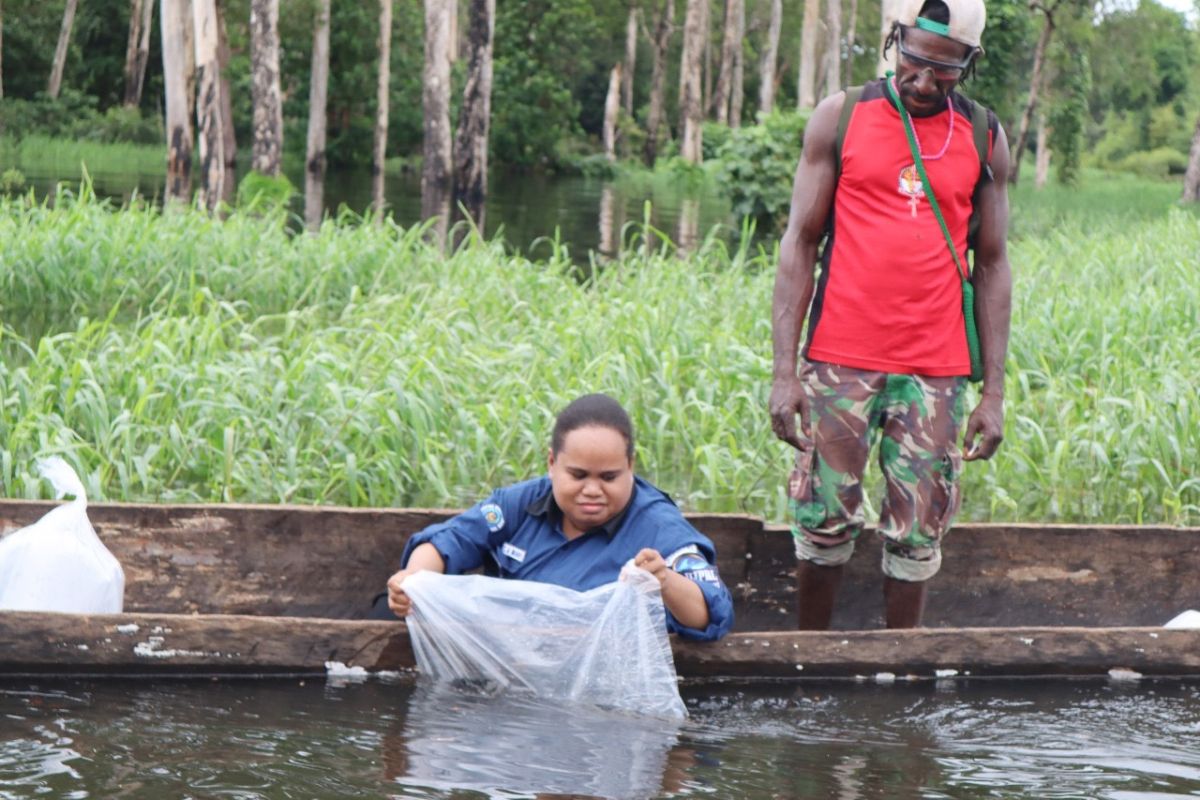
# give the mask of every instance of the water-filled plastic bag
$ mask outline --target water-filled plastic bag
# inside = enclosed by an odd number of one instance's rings
[[[645,571],[627,564],[618,581],[583,592],[539,582],[498,579],[479,575],[451,576],[422,571],[408,576],[402,586],[413,602],[407,621],[420,673],[438,682],[455,684],[490,693],[525,693],[545,700],[582,703],[606,709],[673,718],[684,718],[687,712],[680,696],[658,579]]]
[[[72,468],[61,458],[55,457],[39,463],[40,473],[50,481],[59,496],[73,495],[75,499],[51,510],[34,523],[0,539],[0,609],[81,613],[120,613],[123,608],[124,576],[121,566],[99,539],[87,516],[87,499],[82,483]]]

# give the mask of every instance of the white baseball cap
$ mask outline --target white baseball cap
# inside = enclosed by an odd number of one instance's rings
[[[949,23],[945,24],[919,17],[920,11],[926,0],[904,0],[897,19],[900,25],[918,27],[941,35],[973,47],[980,47],[982,34],[986,23],[986,11],[984,0],[941,0],[949,10]]]

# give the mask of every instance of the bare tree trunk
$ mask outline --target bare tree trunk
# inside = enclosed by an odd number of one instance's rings
[[[842,33],[841,0],[826,0],[826,24],[827,28],[826,37],[827,46],[826,59],[826,70],[824,95],[836,93],[842,89],[841,68],[842,52],[841,39]]]
[[[487,192],[488,150],[490,123],[490,106],[493,77],[493,49],[495,14],[495,0],[471,0],[469,14],[468,70],[454,151],[455,163],[455,200],[466,208],[478,227],[483,227],[484,202]]]
[[[704,7],[703,40],[701,64],[702,87],[701,92],[701,113],[703,117],[712,110],[713,82],[712,49],[710,22],[710,8],[707,2]]]
[[[167,175],[165,193],[167,201],[189,202],[191,195],[191,177],[193,142],[190,95],[192,83],[191,69],[194,56],[191,51],[189,0],[161,0],[161,27],[166,118],[167,154]]]
[[[622,78],[621,64],[617,63],[611,71],[609,86],[606,96],[602,135],[605,157],[610,163],[616,161],[616,135],[617,119],[620,112],[620,90]]]
[[[221,107],[224,161],[223,200],[232,204],[236,191],[236,174],[237,146],[232,107],[232,87],[229,75],[230,50],[226,30],[224,4],[229,0],[217,0],[216,5],[218,39],[217,54],[221,88]]]
[[[622,67],[622,84],[621,91],[622,105],[626,116],[633,118],[633,101],[634,77],[637,53],[638,24],[637,17],[638,10],[636,4],[631,3],[627,20],[625,50],[625,56]]]
[[[3,9],[2,0],[0,0],[0,99],[4,97],[3,86]],[[3,121],[0,119],[0,132],[3,132]]]
[[[730,96],[729,125],[734,128],[740,127],[744,101],[744,67],[745,69],[743,40],[745,33],[745,6],[743,1],[739,0],[739,18],[737,22],[739,30],[738,42],[734,52],[734,59],[732,81]]]
[[[140,101],[142,75],[139,70],[145,67],[144,59],[139,67],[140,46],[149,11],[152,7],[152,0],[131,0],[129,26],[124,74],[125,89],[123,105],[127,107],[136,107]]]
[[[804,0],[804,14],[801,41],[797,104],[798,110],[808,110],[815,107],[817,83],[816,79],[817,63],[816,54],[820,20],[820,0]]]
[[[719,123],[728,124],[729,118],[729,105],[734,79],[733,73],[735,67],[736,51],[741,48],[742,30],[744,26],[744,0],[726,0],[719,72],[713,101],[716,119]]]
[[[653,51],[650,101],[647,120],[647,137],[644,153],[644,161],[648,167],[653,167],[657,157],[661,127],[663,121],[667,52],[674,29],[674,0],[665,0],[653,34],[651,38]]]
[[[707,0],[687,0],[683,45],[681,58],[679,104],[681,137],[680,154],[684,160],[697,165],[702,161],[702,141],[703,99],[701,94],[702,74],[702,62],[707,36]]]
[[[330,24],[331,0],[319,0],[315,15],[310,80],[309,112],[306,149],[305,190],[305,215],[306,227],[310,230],[317,230],[320,226],[323,214],[323,191],[326,165],[327,99],[330,53]]]
[[[1035,48],[1033,69],[1031,75],[1029,96],[1021,118],[1010,166],[1009,182],[1014,185],[1018,184],[1021,160],[1025,147],[1025,143],[1031,123],[1033,112],[1037,105],[1041,85],[1046,53],[1054,28],[1053,12],[1055,6],[1047,7],[1036,5],[1045,15],[1045,23]]]
[[[776,87],[776,64],[778,57],[778,49],[782,20],[782,0],[771,0],[770,18],[766,40],[760,63],[760,80],[759,111],[762,115],[770,113],[774,107]]]
[[[392,0],[380,0],[379,49],[379,62],[377,84],[376,118],[374,132],[372,167],[372,205],[377,218],[382,218],[384,206],[384,168],[388,127],[389,104],[390,62],[390,45],[392,33]]]
[[[252,169],[262,174],[274,177],[280,174],[283,139],[279,57],[279,30],[278,26],[279,0],[251,0],[250,9],[253,122]]]
[[[877,64],[876,77],[883,77],[888,70],[895,70],[897,54],[895,47],[891,48],[888,53],[884,55],[884,43],[890,33],[894,23],[897,19],[900,11],[902,0],[882,0],[881,9],[881,23],[879,43],[879,58]]]
[[[1048,181],[1051,153],[1047,142],[1048,136],[1045,110],[1039,110],[1037,121],[1036,136],[1037,151],[1036,155],[1035,188],[1042,189]]]
[[[422,200],[422,215],[425,219],[443,214],[449,198],[452,174],[452,138],[450,122],[450,69],[449,52],[450,30],[450,8],[448,0],[424,0],[425,30],[423,91],[424,133],[423,139]]]
[[[1185,173],[1183,193],[1180,201],[1186,203],[1195,203],[1200,202],[1200,116],[1198,116],[1195,130],[1191,144],[1188,166]]]
[[[210,211],[215,210],[222,198],[225,166],[220,90],[221,86],[218,54],[218,26],[215,0],[192,0],[198,97],[196,106],[199,141],[200,190],[198,196],[199,203]]]
[[[60,92],[64,68],[75,15],[79,0],[67,0],[53,61],[51,73],[48,84],[47,93],[52,99],[57,98]]]
[[[858,0],[850,0],[845,38],[846,46],[845,74],[844,83],[848,85],[854,85],[853,68],[853,61],[855,52],[857,15],[858,11]]]

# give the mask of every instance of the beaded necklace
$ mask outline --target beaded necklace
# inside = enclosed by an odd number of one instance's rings
[[[941,149],[935,154],[925,154],[921,148],[915,125],[913,127],[913,134],[917,144],[917,148],[920,153],[922,159],[926,161],[933,161],[942,158],[948,151],[954,130],[955,118],[949,96],[948,95],[946,101],[949,114],[949,126],[945,141]],[[889,78],[893,90],[897,98],[897,102],[901,102],[898,87],[894,78]]]

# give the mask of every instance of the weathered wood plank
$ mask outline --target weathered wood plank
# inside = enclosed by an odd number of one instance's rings
[[[1106,675],[1114,668],[1148,675],[1200,675],[1200,630],[1047,628],[923,629],[901,631],[736,633],[717,643],[673,642],[677,669],[682,677],[873,678],[882,673],[921,679],[951,676]],[[81,615],[5,611],[0,614],[0,674],[323,674],[327,660],[371,670],[407,670],[416,666],[405,625],[398,623],[273,617],[151,614]]]
[[[447,510],[379,509],[259,505],[150,505],[90,504],[88,513],[98,533],[127,571],[126,610],[133,612],[236,614],[354,619],[364,615],[367,603],[395,568],[408,535],[453,513]],[[1200,607],[1200,530],[1156,527],[989,524],[957,526],[946,542],[943,571],[931,583],[925,622],[930,627],[1078,626],[1117,627],[1160,625],[1184,609]],[[765,525],[759,518],[736,515],[688,515],[692,522],[715,541],[720,571],[736,597],[737,631],[786,630],[794,625],[796,592],[791,536],[785,528]],[[881,628],[882,600],[878,541],[867,531],[847,569],[833,626],[843,630]],[[0,501],[0,534],[34,522],[54,504],[47,502]]]

